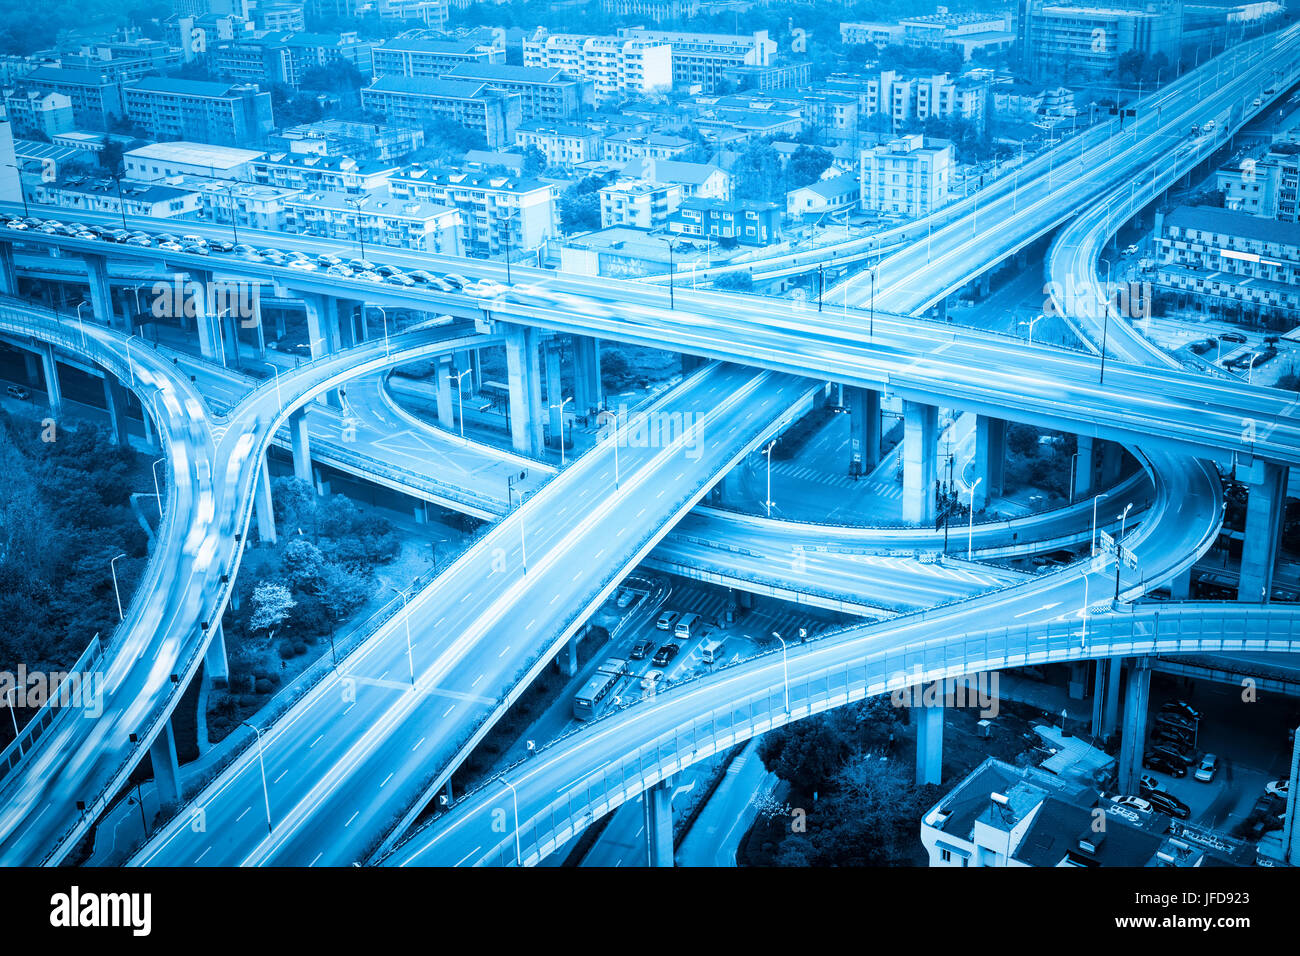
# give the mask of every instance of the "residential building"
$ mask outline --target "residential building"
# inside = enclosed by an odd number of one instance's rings
[[[538,180],[513,177],[485,171],[450,170],[415,164],[393,177],[390,183],[390,192],[395,199],[410,198],[454,208],[460,213],[460,243],[462,254],[479,257],[500,257],[508,248],[515,254],[534,249],[557,234],[556,187]]]
[[[896,23],[872,22],[841,22],[839,27],[841,42],[847,46],[870,45],[881,47],[897,44],[902,34],[902,27]]]
[[[35,182],[28,186],[28,194],[32,202],[76,211],[106,213],[119,217],[125,209],[125,215],[134,217],[171,218],[196,214],[202,209],[200,197],[195,191],[166,185],[123,180],[119,183],[111,179],[92,179],[84,182],[69,181]]]
[[[467,80],[396,76],[380,76],[360,92],[363,107],[382,115],[390,124],[424,126],[444,121],[457,124],[482,135],[487,146],[495,148],[513,143],[514,133],[522,118],[519,96],[494,89],[485,83]]]
[[[786,195],[786,212],[792,216],[815,217],[849,210],[857,206],[862,196],[857,174],[845,173],[820,180],[815,183],[789,191]]]
[[[249,178],[250,164],[264,155],[262,151],[181,141],[150,144],[123,153],[124,172],[127,177],[142,182],[160,182],[176,176],[188,176],[236,180]]]
[[[452,80],[466,80],[483,83],[493,90],[520,97],[521,119],[554,122],[570,120],[593,103],[590,83],[571,78],[559,69],[507,65],[496,63],[463,64],[445,72],[442,78]]]
[[[1008,82],[998,82],[991,87],[990,96],[993,112],[1001,116],[1020,117],[1033,121],[1071,116],[1077,113],[1078,93],[1070,88],[1059,86],[1046,86]]]
[[[257,29],[268,32],[297,32],[305,30],[306,19],[304,5],[300,3],[286,2],[263,2],[259,0],[255,8],[256,25]]]
[[[623,179],[601,188],[600,192],[602,228],[621,226],[636,228],[649,231],[665,225],[669,216],[677,209],[682,200],[682,187],[676,184],[660,184],[643,180]]]
[[[803,131],[805,126],[802,110],[797,106],[785,109],[751,109],[718,107],[705,108],[696,114],[693,125],[704,138],[714,143],[736,143],[751,142],[768,138],[797,135]]]
[[[438,40],[418,37],[406,38],[399,37],[387,40],[373,48],[373,69],[376,76],[392,75],[414,77],[437,78],[456,67],[468,64],[505,64],[507,52],[503,46],[486,45],[476,40]]]
[[[601,145],[601,160],[625,164],[635,159],[671,159],[682,155],[695,147],[696,143],[683,137],[662,133],[642,133],[629,131],[610,134],[603,139]]]
[[[711,163],[697,163],[647,158],[632,160],[621,172],[625,178],[644,180],[655,184],[680,186],[682,198],[700,197],[727,200],[732,198],[733,178],[730,173]]]
[[[341,63],[351,64],[364,78],[372,75],[372,42],[360,40],[355,32],[336,34],[290,33],[269,34],[222,45],[215,50],[212,59],[214,72],[238,82],[282,83],[298,89],[308,71]]]
[[[582,125],[564,125],[533,121],[521,123],[515,134],[515,145],[523,149],[535,146],[546,159],[547,166],[566,168],[597,159],[600,155],[602,138],[598,130]]]
[[[1224,209],[1186,206],[1156,215],[1157,285],[1178,295],[1179,299],[1224,312],[1267,320],[1277,318],[1293,325],[1300,308],[1300,231],[1294,224]]]
[[[828,78],[825,84],[830,91],[857,98],[860,114],[865,119],[880,117],[880,126],[894,133],[901,132],[908,123],[933,118],[949,120],[956,119],[983,125],[986,118],[986,108],[989,97],[989,85],[985,80],[965,77],[953,80],[947,73],[906,76],[890,69],[868,76],[838,74]]]
[[[442,32],[447,29],[450,13],[450,0],[377,0],[377,11],[381,19],[396,19],[420,22],[432,30]]]
[[[62,94],[70,100],[76,129],[103,130],[124,114],[122,89],[119,83],[96,72],[55,67],[39,67],[26,75],[20,82],[20,90]]]
[[[158,77],[146,77],[124,88],[125,111],[130,121],[156,139],[183,139],[212,144],[249,147],[263,144],[274,127],[270,93],[260,91],[256,85],[231,84]]]
[[[673,83],[672,48],[666,43],[602,36],[587,36],[566,34],[540,35],[523,41],[523,64],[528,67],[557,69],[590,82],[596,105],[616,104],[627,98],[651,95],[670,89]]]
[[[942,12],[898,20],[900,34],[894,42],[908,47],[941,51],[960,51],[966,60],[976,50],[994,52],[1009,49],[1016,40],[1016,14],[1010,10],[1003,11],[954,13]]]
[[[322,120],[317,122],[286,128],[271,138],[270,145],[272,150],[283,152],[386,161],[400,160],[425,144],[425,134],[422,128],[393,126],[337,120]]]
[[[51,139],[58,135],[75,129],[75,117],[71,99],[66,94],[33,90],[19,90],[7,96],[4,103],[6,115],[16,135],[25,136],[40,134]]]
[[[722,200],[701,198],[683,199],[676,213],[668,220],[668,227],[671,232],[685,236],[716,241],[723,240],[747,246],[761,247],[779,241],[782,235],[781,225],[782,213],[781,207],[775,203],[743,199]]]
[[[701,270],[726,259],[715,243],[704,240],[688,240],[666,233],[651,233],[630,227],[614,227],[586,233],[566,239],[560,247],[560,269],[564,274],[626,278],[665,274],[671,268],[680,273],[687,273],[678,281],[689,282],[689,272]]]
[[[909,134],[862,152],[860,180],[862,208],[898,214],[913,218],[925,217],[943,206],[949,200],[949,186],[953,161],[951,144],[942,140],[926,141],[921,134]]]
[[[655,23],[661,23],[681,20],[694,16],[699,10],[699,0],[601,0],[602,11],[613,16],[645,18]]]
[[[1019,47],[1027,76],[1033,81],[1054,77],[1097,79],[1113,76],[1124,53],[1135,51],[1148,58],[1162,53],[1171,64],[1178,60],[1183,17],[1181,0],[1154,0],[1144,5],[1091,6],[1041,0],[1021,0],[1019,23]]]
[[[390,178],[401,169],[398,165],[374,160],[357,160],[347,157],[335,157],[312,154],[272,153],[250,162],[248,179],[252,182],[306,191],[337,192],[355,195],[387,189]]]
[[[1239,166],[1220,169],[1217,175],[1217,188],[1224,193],[1224,205],[1226,209],[1287,222],[1297,222],[1297,176],[1300,171],[1300,144],[1280,142],[1274,144],[1262,159],[1244,159]]]
[[[178,49],[183,63],[189,63],[205,57],[224,43],[233,43],[256,36],[253,23],[240,17],[205,14],[197,16],[177,14],[164,21],[165,36],[169,44]],[[281,32],[295,29],[291,27],[281,27]],[[297,7],[298,12],[301,17],[301,7]],[[296,29],[301,30],[303,25],[299,24]]]
[[[724,70],[740,66],[769,66],[773,61],[778,47],[765,30],[746,36],[725,35],[624,28],[619,30],[618,37],[649,43],[668,44],[672,51],[673,84],[682,89],[698,88],[705,93],[712,93],[724,79]]]
[[[807,87],[811,81],[811,62],[781,62],[762,65],[737,65],[724,68],[720,72],[721,83],[729,85],[738,91],[764,91]]]
[[[301,196],[302,190],[232,181],[220,181],[181,175],[168,184],[195,192],[200,198],[202,217],[216,224],[232,225],[232,238],[242,229],[269,231],[280,231],[287,228],[286,202]]]
[[[303,193],[283,201],[286,229],[324,238],[376,245],[392,246],[443,255],[458,256],[462,254],[460,243],[460,213],[454,208],[411,198],[397,198],[382,192],[360,197],[341,192],[316,191]]]

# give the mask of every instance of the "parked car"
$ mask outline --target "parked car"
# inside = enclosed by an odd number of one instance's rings
[[[384,282],[384,277],[373,271],[367,270],[361,270],[363,271],[358,271],[354,277],[368,281],[375,282]]]
[[[665,667],[676,657],[680,650],[679,645],[672,643],[668,643],[661,646],[655,654],[652,660],[652,665],[660,667]]]
[[[1188,757],[1178,750],[1162,744],[1158,744],[1150,751],[1150,755],[1162,758],[1166,761],[1182,768],[1184,774],[1190,761]]]
[[[676,622],[680,616],[679,612],[668,610],[662,612],[657,620],[656,627],[661,630],[670,630]]]
[[[25,400],[30,397],[30,392],[24,387],[17,385],[9,385],[6,389],[7,394],[16,399]]]
[[[246,243],[241,243],[233,246],[232,253],[243,258],[257,258],[261,255],[256,248]]]
[[[1148,794],[1147,798],[1151,807],[1157,811],[1181,819],[1187,819],[1190,815],[1190,809],[1188,805],[1169,794],[1162,791],[1155,791]]]
[[[1265,787],[1265,793],[1271,796],[1279,797],[1284,800],[1289,798],[1289,779],[1270,781]]]
[[[1237,332],[1230,331],[1218,335],[1222,341],[1237,344],[1244,344],[1247,340],[1246,336]]]
[[[1199,721],[1201,717],[1201,713],[1185,701],[1180,700],[1167,702],[1161,706],[1161,713],[1173,713],[1180,714],[1192,721]],[[1226,333],[1220,337],[1226,341],[1231,341],[1228,336],[1234,333]]]
[[[652,694],[656,691],[659,684],[665,676],[663,671],[649,671],[642,677],[640,686],[642,690]]]
[[[336,255],[325,253],[317,256],[317,264],[323,268],[334,266],[342,265],[344,261],[342,258]]]
[[[371,261],[360,258],[355,258],[347,261],[347,263],[354,271],[363,272],[371,272],[375,271],[375,264]]]
[[[223,253],[228,253],[233,251],[235,247],[234,243],[228,240],[211,240],[207,242],[209,249],[214,252]]]
[[[470,281],[460,274],[448,273],[443,276],[444,280],[452,285],[455,289],[460,290],[471,284]]]
[[[1144,813],[1150,813],[1152,809],[1152,804],[1147,800],[1140,797],[1129,795],[1115,795],[1110,798],[1111,802],[1118,806],[1124,807]]]
[[[1171,760],[1160,754],[1151,752],[1144,756],[1142,765],[1144,769],[1161,772],[1177,779],[1186,776],[1185,764]]]
[[[1148,792],[1164,791],[1164,786],[1157,778],[1150,774],[1142,774],[1140,778],[1139,787],[1140,793],[1145,796]]]
[[[354,277],[353,271],[345,265],[338,264],[328,266],[325,270],[325,274],[328,275],[346,278],[350,278]]]
[[[1212,753],[1207,753],[1202,758],[1195,772],[1195,777],[1198,781],[1209,782],[1213,780],[1218,768],[1218,759],[1216,755]]]
[[[417,283],[408,276],[399,272],[393,272],[383,277],[386,283],[407,287],[412,287]]]
[[[388,277],[397,273],[401,270],[389,264],[384,263],[382,264],[377,264],[372,271],[374,271],[384,277]]]
[[[625,609],[632,601],[635,597],[635,592],[627,588],[621,588],[616,598],[616,607],[619,609]]]
[[[435,282],[436,277],[424,270],[416,270],[409,271],[407,274],[412,280],[422,284],[431,284]]]
[[[1157,723],[1153,729],[1153,737],[1173,740],[1184,746],[1192,746],[1194,742],[1194,732],[1179,726],[1161,723]]]
[[[654,642],[649,639],[642,639],[633,644],[630,654],[631,659],[638,660],[644,659],[651,651],[654,647]]]
[[[186,243],[181,244],[181,250],[186,253],[206,256],[210,254],[210,249],[206,244]]]
[[[285,267],[299,271],[317,271],[317,266],[315,262],[307,259],[291,259],[284,263]]]
[[[1184,730],[1190,733],[1196,731],[1196,722],[1195,722],[1179,713],[1170,712],[1160,714],[1156,719],[1156,726],[1169,726]]]

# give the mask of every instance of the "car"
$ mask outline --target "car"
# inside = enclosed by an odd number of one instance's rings
[[[182,245],[182,251],[192,254],[203,255],[205,256],[210,254],[210,248],[205,244],[186,243]]]
[[[670,630],[676,622],[680,616],[679,612],[668,610],[662,612],[656,622],[657,629],[664,630]]]
[[[652,665],[660,667],[665,667],[676,657],[680,650],[679,645],[672,643],[668,643],[661,646],[655,654],[652,660]]]
[[[384,282],[405,287],[410,287],[416,285],[416,282],[408,276],[399,272],[395,272],[384,276]]]
[[[1180,737],[1157,733],[1152,738],[1153,748],[1166,748],[1180,754],[1186,763],[1190,763],[1194,758],[1194,750],[1191,743],[1185,739]]]
[[[154,234],[154,240],[160,243],[165,242],[179,242],[179,238],[173,234],[165,232]]]
[[[1144,756],[1142,764],[1144,769],[1161,772],[1177,779],[1186,776],[1186,768],[1184,764],[1169,759],[1151,751]]]
[[[1289,779],[1270,781],[1265,787],[1265,793],[1285,800],[1289,798]]]
[[[1151,803],[1147,800],[1140,797],[1129,795],[1115,795],[1110,798],[1111,802],[1117,806],[1124,807],[1144,813],[1150,813],[1152,809]]]
[[[422,284],[432,284],[436,281],[436,277],[424,270],[413,270],[406,273],[410,278],[415,281]]]
[[[631,659],[638,660],[644,659],[654,648],[654,642],[649,639],[642,639],[633,644],[630,653]]]
[[[312,257],[298,250],[285,250],[283,254],[290,260],[305,261],[312,261],[314,264]]]
[[[255,247],[242,243],[236,245],[232,250],[233,254],[242,258],[249,259],[256,259],[260,258],[261,254]]]
[[[340,257],[336,255],[326,253],[318,255],[316,260],[317,264],[323,268],[331,266],[338,266],[343,264],[344,260]]]
[[[641,689],[652,694],[656,691],[659,684],[665,676],[663,671],[650,671],[643,676],[640,683]]]
[[[348,278],[354,277],[353,271],[345,265],[341,264],[329,265],[325,270],[326,275]]]
[[[1153,729],[1154,734],[1178,739],[1190,745],[1195,737],[1195,731],[1182,725],[1169,723],[1158,720]]]
[[[1149,792],[1164,791],[1164,786],[1157,778],[1150,774],[1142,774],[1139,783],[1139,791],[1143,796]]]
[[[362,279],[373,282],[384,282],[384,277],[373,271],[363,270],[356,273],[355,278]]]
[[[25,231],[31,228],[29,223],[23,219],[11,219],[6,224],[7,227],[14,230]]]
[[[467,294],[477,297],[495,297],[501,295],[507,291],[506,287],[501,284],[489,279],[483,279],[475,283],[464,288],[463,291]]]
[[[430,286],[446,293],[453,293],[457,291],[455,286],[444,278],[434,277],[429,283]]]
[[[1167,814],[1180,819],[1187,819],[1191,814],[1188,805],[1169,794],[1162,791],[1155,791],[1148,794],[1147,799],[1151,807],[1158,812]]]
[[[1160,709],[1162,714],[1169,713],[1177,713],[1192,721],[1200,721],[1202,714],[1185,701],[1181,700],[1165,702]],[[1229,333],[1220,337],[1226,339]]]
[[[1139,247],[1135,244],[1131,244],[1124,249],[1124,254],[1129,256],[1134,255],[1139,251]]]
[[[1247,340],[1246,336],[1237,332],[1230,331],[1219,334],[1219,337],[1221,341],[1237,344],[1244,344]],[[1176,704],[1180,702],[1173,702]]]
[[[223,253],[229,253],[233,251],[235,247],[234,243],[228,240],[211,240],[207,242],[209,249],[214,252]]]
[[[1190,762],[1190,758],[1179,750],[1161,743],[1156,743],[1149,753],[1182,768],[1185,773],[1187,767]]]
[[[87,229],[82,229],[74,233],[74,238],[85,240],[99,240],[101,237],[97,234]]]
[[[1195,772],[1195,777],[1198,781],[1209,782],[1213,780],[1218,768],[1218,760],[1216,755],[1212,753],[1206,753],[1202,758]]]
[[[315,262],[307,259],[291,259],[284,263],[285,267],[299,271],[317,271],[317,266]]]
[[[164,250],[176,252],[183,252],[187,250],[178,242],[168,240],[157,243],[157,247]]]
[[[106,228],[100,233],[105,240],[117,243],[124,243],[130,237],[130,233],[123,229],[110,229]]]
[[[616,598],[616,607],[619,609],[624,609],[632,602],[635,597],[635,592],[626,588],[622,588]]]
[[[354,271],[361,272],[375,272],[375,264],[372,262],[363,258],[355,258],[347,260],[346,264],[351,267]]]
[[[385,277],[393,275],[401,271],[399,269],[391,265],[382,263],[376,265],[374,269],[372,270]]]
[[[1218,343],[1217,339],[1212,337],[1194,342],[1187,347],[1193,354],[1202,355],[1215,348]]]
[[[17,385],[8,385],[6,391],[11,397],[22,400],[27,400],[30,396],[30,392],[24,387]]]
[[[288,261],[286,256],[278,250],[272,249],[263,249],[259,254],[262,260],[267,263],[277,265],[283,265]]]
[[[139,247],[153,247],[153,241],[148,235],[131,235],[123,244]]]
[[[1157,725],[1164,725],[1181,729],[1190,733],[1195,731],[1196,727],[1196,723],[1182,714],[1172,712],[1168,712],[1157,715],[1156,722]]]
[[[471,284],[469,280],[462,275],[453,273],[448,273],[443,276],[443,280],[454,286],[455,289],[460,290]]]

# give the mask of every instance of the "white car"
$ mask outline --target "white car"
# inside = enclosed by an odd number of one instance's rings
[[[1129,795],[1123,796],[1118,795],[1110,797],[1111,802],[1120,807],[1124,807],[1144,813],[1148,813],[1152,812],[1152,806],[1148,801],[1139,797]]]
[[[481,279],[477,283],[467,286],[463,291],[467,294],[476,297],[483,297],[485,298],[496,297],[507,291],[506,287],[490,279]]]
[[[1218,768],[1218,763],[1217,756],[1212,753],[1205,753],[1195,772],[1195,777],[1198,781],[1209,782],[1213,780]]]
[[[283,264],[287,268],[302,271],[317,271],[318,266],[314,262],[304,259],[291,259]]]
[[[641,689],[653,694],[664,677],[664,672],[659,670],[654,670],[646,673],[640,682]]]
[[[1289,779],[1275,780],[1268,783],[1265,788],[1265,793],[1285,799],[1289,796]]]

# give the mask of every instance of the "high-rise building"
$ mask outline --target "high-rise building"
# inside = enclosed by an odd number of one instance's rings
[[[525,39],[523,43],[523,61],[525,66],[554,68],[592,83],[595,102],[599,105],[618,102],[622,99],[659,92],[671,88],[673,82],[672,49],[668,43],[611,37],[556,34]]]
[[[861,169],[861,201],[863,208],[903,215],[914,218],[924,217],[948,202],[952,160],[952,145],[946,141],[936,140],[926,141],[921,134],[910,134],[862,152]]]
[[[125,110],[130,121],[145,130],[155,139],[182,139],[218,145],[239,146],[255,146],[263,144],[274,127],[270,92],[261,92],[257,86],[186,80],[168,77],[146,77],[124,88]]]
[[[1181,40],[1183,16],[1182,0],[1161,0],[1135,5],[1123,3],[1107,6],[1092,6],[1044,0],[1022,0],[1018,29],[1020,50],[1026,72],[1033,81],[1056,77],[1096,79],[1113,75],[1123,55],[1133,50],[1147,57],[1162,55],[1171,63],[1177,62]]]

